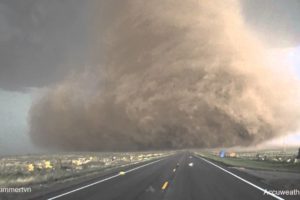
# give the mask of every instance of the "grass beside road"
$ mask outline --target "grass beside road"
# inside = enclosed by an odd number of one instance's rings
[[[231,158],[229,157],[221,158],[211,152],[200,152],[196,153],[196,154],[202,157],[215,161],[222,163],[228,166],[252,169],[269,170],[275,171],[296,172],[300,173],[300,163],[290,163],[274,161],[258,160],[246,158],[236,157],[238,158]]]
[[[13,156],[9,156],[0,158],[0,187],[17,187],[27,185],[40,185],[63,181],[72,180],[90,175],[98,174],[115,168],[127,166],[163,157],[168,155],[172,152],[116,152],[112,153],[104,152],[106,153],[96,152],[78,152],[76,153],[65,153],[49,155],[35,155]]]

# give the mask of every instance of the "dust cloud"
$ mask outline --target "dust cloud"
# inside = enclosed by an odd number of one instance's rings
[[[68,150],[114,150],[178,149],[183,148],[230,146],[248,146],[297,129],[299,113],[299,92],[292,74],[282,66],[270,66],[265,57],[265,48],[244,23],[239,2],[235,1],[203,0],[155,0],[151,1],[129,0],[103,2],[99,1],[93,4],[90,23],[91,29],[91,41],[90,50],[92,65],[72,73],[63,81],[52,87],[46,88],[43,94],[33,104],[30,113],[30,135],[34,143],[40,146]]]

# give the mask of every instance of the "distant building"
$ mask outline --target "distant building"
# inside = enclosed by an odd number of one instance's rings
[[[300,148],[299,148],[297,157],[295,158],[300,159]]]

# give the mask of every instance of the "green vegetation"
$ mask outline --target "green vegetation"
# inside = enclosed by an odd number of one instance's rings
[[[94,174],[115,168],[129,165],[154,159],[168,155],[168,152],[135,152],[113,153],[102,153],[89,152],[85,153],[69,153],[53,155],[39,155],[17,156],[0,157],[0,186],[3,187],[20,186],[36,184],[42,184],[81,177],[87,175]]]

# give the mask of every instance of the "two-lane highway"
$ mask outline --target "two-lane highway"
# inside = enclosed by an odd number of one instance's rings
[[[212,162],[188,153],[182,153],[158,160],[123,171],[111,175],[88,184],[84,184],[67,190],[62,192],[52,193],[42,197],[42,199],[55,200],[53,199],[62,200],[154,200],[197,200],[201,199],[210,200],[236,200],[252,200],[257,199],[261,200],[284,199],[275,195],[268,194],[263,190],[267,187],[261,183],[244,175],[231,172],[226,168]]]

